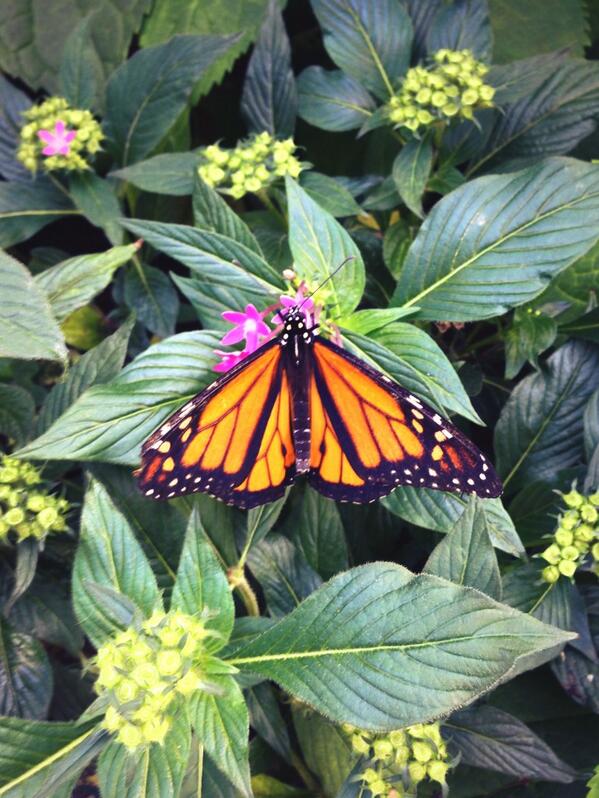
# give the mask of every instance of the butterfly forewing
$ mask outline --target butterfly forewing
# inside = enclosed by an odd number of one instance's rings
[[[487,499],[501,494],[501,483],[485,457],[461,432],[420,400],[366,364],[329,341],[317,337],[313,347],[313,374],[311,380],[310,401],[312,457],[310,480],[315,487],[329,497],[343,501],[370,501],[387,494],[400,485],[431,488],[448,491],[475,493]]]
[[[295,460],[291,430],[291,400],[288,380],[282,366],[280,348],[274,340],[260,349],[196,397],[162,425],[142,447],[142,466],[138,473],[140,487],[145,495],[157,499],[171,498],[200,490],[241,507],[249,507],[277,499],[292,480]]]

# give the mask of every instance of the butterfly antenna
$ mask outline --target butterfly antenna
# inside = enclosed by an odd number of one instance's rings
[[[306,301],[310,299],[316,293],[330,280],[337,274],[342,267],[350,261],[355,259],[355,256],[348,256],[329,274],[325,280],[314,289],[309,295],[304,298],[298,308],[298,310],[302,308]]]

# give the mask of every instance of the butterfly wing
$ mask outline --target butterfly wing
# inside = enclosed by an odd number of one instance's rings
[[[242,508],[249,508],[278,498],[294,477],[295,456],[291,428],[291,398],[288,379],[282,365],[280,346],[274,341],[266,344],[198,395],[167,420],[142,446],[142,465],[137,473],[140,487],[146,496],[157,499],[165,499],[201,491]]]
[[[311,464],[309,479],[312,485],[326,496],[343,501],[365,502],[384,496],[400,485],[407,485],[456,492],[475,493],[485,499],[501,495],[502,485],[493,468],[482,453],[455,427],[445,420],[433,409],[370,366],[329,341],[317,337],[313,347],[313,366],[310,378]]]

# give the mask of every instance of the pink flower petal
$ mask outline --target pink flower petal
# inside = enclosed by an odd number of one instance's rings
[[[246,319],[246,314],[241,312],[233,311],[226,311],[221,313],[222,318],[234,324],[243,324]]]
[[[64,135],[63,139],[66,143],[70,143],[71,142],[75,139],[77,132],[78,131],[73,130],[68,132]]]
[[[55,132],[58,137],[60,137],[64,134],[65,128],[65,123],[61,120],[57,120],[55,124]]]
[[[241,341],[245,337],[243,327],[241,326],[237,326],[228,332],[220,339],[220,343],[225,345],[229,345],[237,343]]]
[[[47,156],[52,156],[57,154],[56,144],[52,143],[42,149],[42,153]]]
[[[47,143],[54,141],[54,136],[49,130],[42,129],[37,132],[38,137],[43,141]]]

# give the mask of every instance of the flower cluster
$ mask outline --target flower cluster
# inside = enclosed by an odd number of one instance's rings
[[[208,184],[238,199],[251,192],[255,193],[266,187],[276,179],[287,175],[298,177],[302,168],[300,161],[294,155],[296,147],[292,139],[276,140],[266,131],[239,143],[235,149],[225,149],[216,144],[206,147],[202,152],[203,163],[198,168],[199,176]]]
[[[447,772],[452,765],[438,723],[418,724],[382,735],[360,730],[346,724],[343,729],[350,739],[354,752],[370,760],[370,766],[363,771],[359,777],[374,797],[385,796],[392,798],[399,798],[427,779],[441,785],[445,793]]]
[[[253,352],[274,334],[275,330],[270,328],[264,318],[273,308],[261,312],[252,304],[248,304],[244,312],[226,311],[221,314],[224,319],[233,325],[233,329],[226,333],[220,342],[224,345],[228,345],[245,341],[243,350],[237,351],[214,350],[221,360],[213,369],[218,372],[224,372],[228,371]],[[291,308],[301,305],[307,324],[312,327],[315,310],[313,299],[306,296],[306,285],[301,282],[294,296],[284,295],[280,297],[279,311],[272,319],[272,324],[279,327],[283,322],[282,313]]]
[[[434,63],[429,66],[416,66],[409,69],[398,93],[391,98],[387,106],[388,118],[398,127],[404,127],[414,132],[437,121],[446,121],[458,117],[466,119],[473,119],[474,111],[480,108],[492,107],[495,89],[483,81],[489,68],[484,63],[477,61],[469,50],[454,51],[443,49],[434,53]]]
[[[100,150],[104,136],[99,124],[88,110],[71,108],[65,99],[60,97],[51,97],[39,105],[34,105],[22,114],[26,121],[20,132],[20,145],[17,152],[17,158],[28,170],[35,173],[41,164],[46,171],[61,170],[84,170],[88,168],[91,157]]]
[[[102,725],[109,731],[116,734],[116,739],[129,749],[136,749],[152,743],[162,744],[172,725],[173,719],[178,709],[177,698],[190,696],[196,690],[215,692],[207,677],[206,668],[210,660],[205,647],[206,638],[218,634],[205,627],[204,620],[178,611],[165,612],[155,611],[150,618],[120,633],[98,650],[96,661],[99,673],[95,685],[96,692],[107,699],[108,707]]]
[[[571,578],[587,556],[591,554],[596,563],[599,562],[599,492],[586,496],[573,489],[567,494],[562,494],[563,501],[568,509],[559,516],[557,529],[552,537],[552,543],[539,555],[550,564],[542,570],[543,580],[554,584],[562,575]]]
[[[0,460],[0,542],[4,541],[12,531],[19,541],[31,537],[41,541],[49,532],[62,532],[67,529],[66,516],[70,504],[64,499],[53,496],[39,486],[42,481],[39,471],[31,464],[4,455]]]

